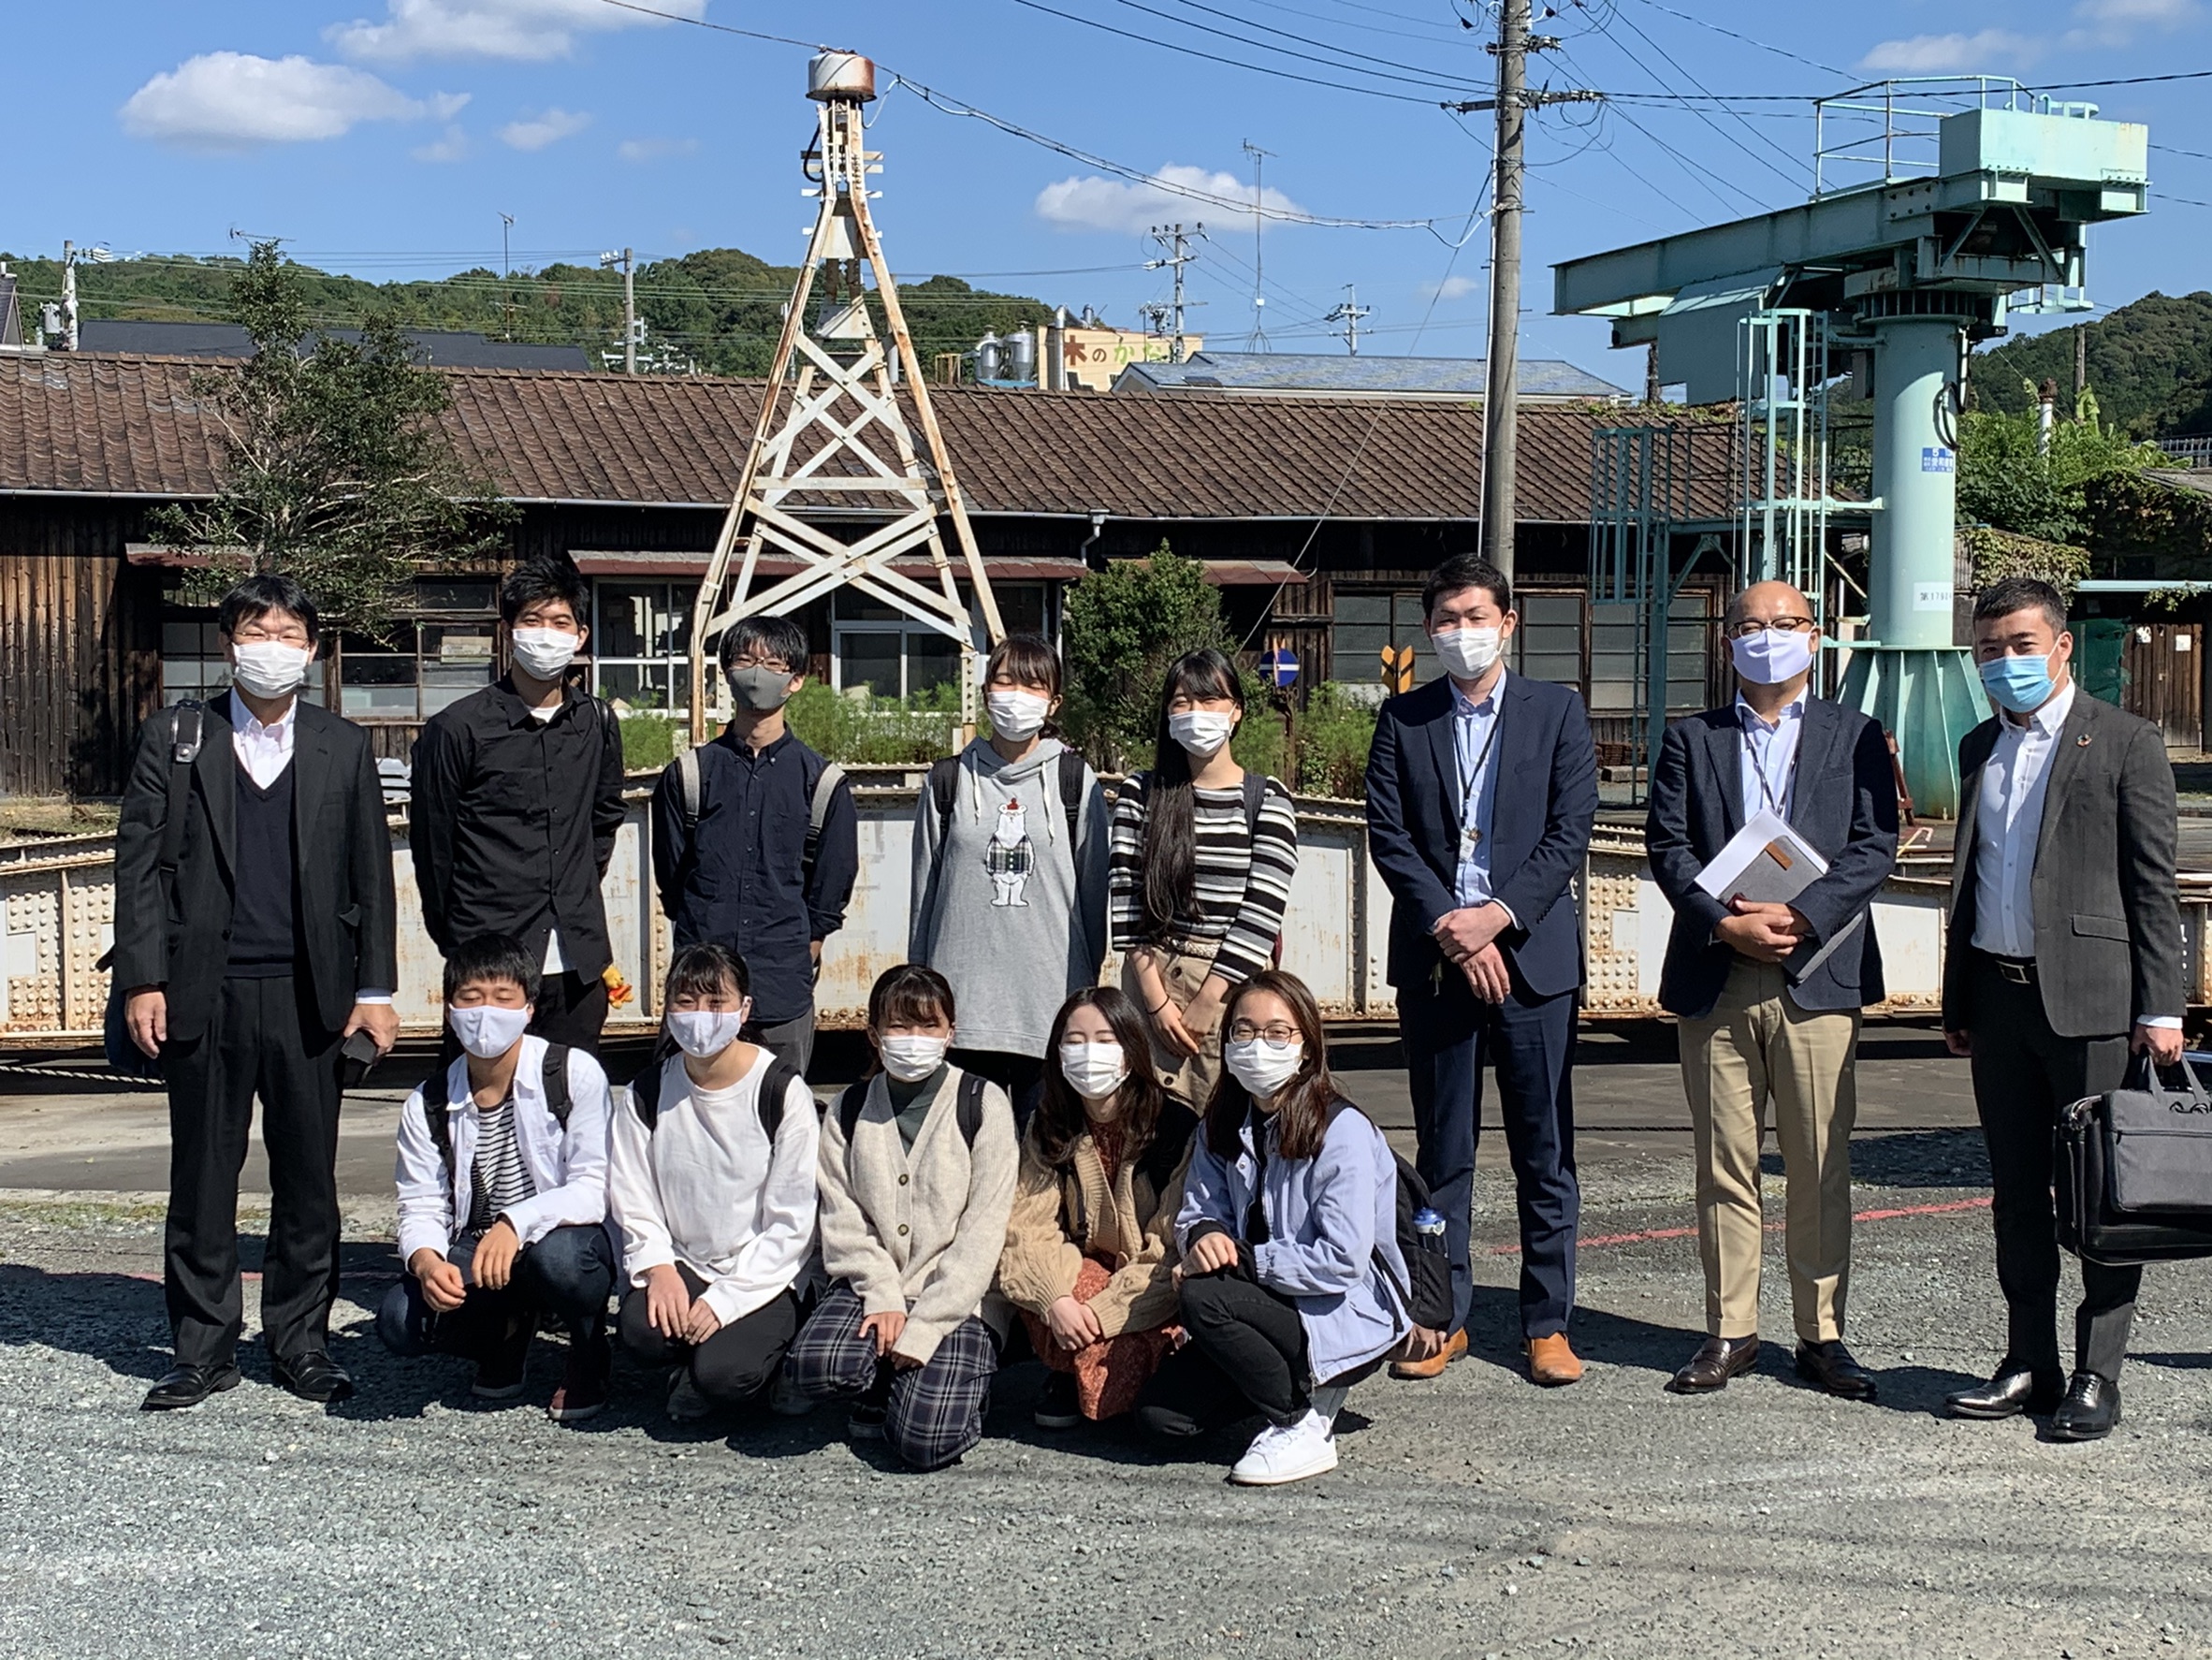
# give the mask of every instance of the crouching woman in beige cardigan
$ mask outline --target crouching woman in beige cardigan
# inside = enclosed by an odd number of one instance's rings
[[[784,1377],[806,1399],[852,1401],[848,1429],[855,1439],[883,1439],[909,1467],[930,1471],[955,1463],[979,1441],[1010,1310],[993,1289],[1013,1194],[1018,1152],[1011,1106],[1002,1089],[945,1061],[954,1030],[954,996],[941,974],[904,964],[886,971],[870,991],[868,1031],[882,1070],[844,1093],[823,1118],[819,1153],[820,1222],[823,1266],[831,1286],[786,1353]]]
[[[1079,990],[1058,1012],[1052,1028],[1041,1102],[1023,1141],[1013,1209],[999,1269],[999,1289],[1020,1313],[1049,1376],[1034,1420],[1041,1429],[1062,1429],[1127,1413],[1170,1348],[1178,1304],[1171,1240],[1196,1117],[1166,1095],[1148,1063],[1150,1033],[1140,1007],[1116,988]]]

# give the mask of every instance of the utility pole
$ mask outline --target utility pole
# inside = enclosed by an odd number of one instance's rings
[[[1358,332],[1360,322],[1373,312],[1373,307],[1361,307],[1356,302],[1356,285],[1348,284],[1345,285],[1346,299],[1335,306],[1326,317],[1326,321],[1342,323],[1349,355],[1356,357],[1358,350]]]
[[[502,226],[502,301],[503,339],[512,340],[511,286],[511,262],[509,249],[509,234],[516,219],[502,211],[499,214]]]
[[[1188,238],[1180,223],[1166,226],[1153,226],[1150,235],[1165,249],[1171,250],[1169,255],[1145,262],[1145,269],[1171,269],[1172,275],[1172,297],[1170,309],[1172,322],[1170,362],[1182,364],[1186,358],[1185,318],[1186,304],[1183,268],[1197,257],[1188,251]],[[1204,226],[1199,223],[1193,229],[1202,234]]]
[[[80,342],[80,323],[76,274],[77,252],[72,242],[65,240],[64,243],[61,308],[63,349],[71,352],[78,351]]]
[[[636,374],[636,349],[638,335],[634,299],[634,267],[633,251],[626,247],[618,255],[612,252],[603,253],[599,261],[603,269],[618,266],[623,274],[624,313],[623,341],[624,374]]]
[[[2087,323],[2075,327],[2074,378],[2074,387],[2075,402],[2078,409],[2082,395],[2087,388]]]
[[[1255,168],[1254,220],[1255,241],[1254,323],[1246,345],[1249,351],[1267,351],[1270,345],[1263,325],[1264,294],[1263,288],[1262,233],[1263,220],[1260,211],[1263,201],[1263,160],[1275,154],[1246,139],[1241,147],[1253,160]]]

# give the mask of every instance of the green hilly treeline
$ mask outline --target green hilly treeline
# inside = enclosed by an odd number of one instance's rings
[[[1974,406],[1993,412],[2024,413],[2035,400],[2028,386],[2050,378],[2059,384],[2060,411],[2072,410],[2076,337],[2087,333],[2087,378],[2103,419],[2135,439],[2212,433],[2212,291],[2174,297],[2154,293],[2098,319],[2037,335],[2017,337],[1974,357],[1970,382]]]
[[[479,268],[435,280],[376,283],[301,266],[313,326],[349,328],[387,308],[404,328],[469,330],[538,343],[578,345],[597,363],[599,352],[620,349],[622,286],[619,271],[560,263],[508,277]],[[682,353],[705,371],[734,374],[765,373],[796,269],[773,266],[737,249],[710,249],[639,266],[635,280],[638,311],[648,327],[648,345]],[[245,262],[174,255],[79,265],[80,314],[92,318],[236,322],[232,288]],[[921,357],[969,349],[987,331],[1003,332],[1046,321],[1052,309],[1040,299],[977,289],[959,278],[940,276],[900,284],[900,294]],[[36,325],[37,304],[60,297],[62,271],[58,261],[1,255],[17,274],[26,337]]]

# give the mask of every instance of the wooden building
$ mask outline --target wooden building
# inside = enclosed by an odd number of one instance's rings
[[[1420,624],[1419,588],[1430,568],[1478,545],[1481,415],[1473,402],[1431,400],[1102,396],[945,387],[932,392],[1008,626],[1055,631],[1065,587],[1110,560],[1151,555],[1162,543],[1203,561],[1254,651],[1286,646],[1299,656],[1303,686],[1332,680],[1381,696],[1384,648],[1413,647],[1422,676],[1436,672]],[[142,719],[164,703],[221,684],[222,660],[210,612],[181,605],[170,555],[148,538],[147,514],[159,503],[206,496],[217,487],[221,428],[190,382],[207,365],[183,359],[78,353],[0,357],[0,792],[114,794]],[[519,505],[513,551],[566,550],[593,581],[592,649],[599,690],[633,707],[680,708],[686,700],[689,608],[752,430],[763,382],[449,369],[451,433],[465,457]],[[1593,431],[1623,412],[1595,404],[1528,408],[1522,415],[1516,552],[1522,591],[1520,668],[1584,692],[1608,758],[1624,761],[1635,669],[1634,622],[1624,608],[1591,605],[1587,588]],[[426,573],[392,641],[342,634],[327,649],[319,698],[375,729],[381,752],[404,755],[424,718],[495,673],[494,571]],[[942,638],[848,590],[807,610],[817,672],[838,686],[920,692],[951,675],[954,653]],[[1704,707],[1717,669],[1718,575],[1695,581],[1677,604],[1672,708]],[[800,510],[834,528],[834,497]]]

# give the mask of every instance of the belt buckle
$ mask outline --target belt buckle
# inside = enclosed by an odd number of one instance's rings
[[[2001,977],[2014,983],[2025,986],[2031,983],[2030,965],[2022,962],[2000,959],[1996,965]]]

